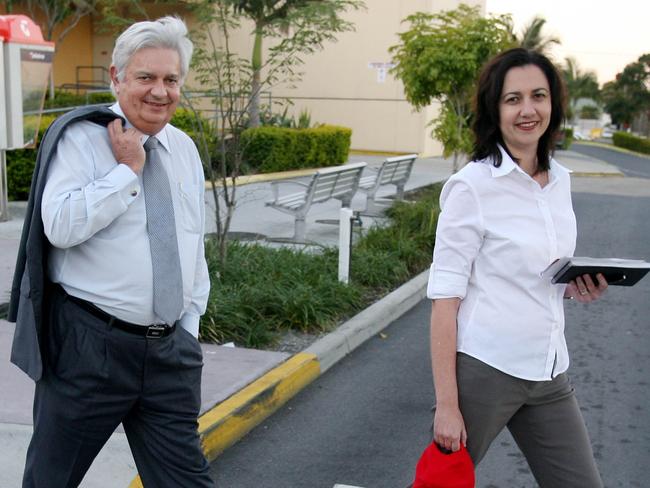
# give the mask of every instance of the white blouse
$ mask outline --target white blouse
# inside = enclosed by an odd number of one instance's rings
[[[573,255],[576,241],[576,222],[571,199],[569,171],[552,159],[549,174],[549,183],[543,188],[527,174],[500,148],[503,156],[502,165],[496,169],[488,159],[469,163],[446,182],[440,197],[441,213],[439,217],[427,294],[430,299],[461,297],[458,315],[457,350],[472,356],[505,373],[527,380],[549,380],[568,369],[569,361],[564,332],[563,296],[566,285],[554,285],[540,278],[540,272],[557,258]]]

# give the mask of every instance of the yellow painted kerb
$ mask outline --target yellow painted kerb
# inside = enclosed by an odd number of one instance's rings
[[[298,353],[285,362],[270,371],[237,393],[203,414],[199,419],[199,429],[204,453],[209,461],[215,459],[221,452],[241,438],[253,428],[274,412],[296,394],[320,375],[320,364],[316,355],[305,353]],[[130,484],[128,488],[144,488],[138,475]]]
[[[224,450],[242,437],[320,375],[320,365],[316,356],[312,354],[299,353],[261,377],[242,390],[204,414],[199,420],[199,431],[202,437],[203,450],[209,460],[213,459]]]

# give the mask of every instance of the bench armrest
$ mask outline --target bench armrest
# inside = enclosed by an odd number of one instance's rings
[[[303,188],[308,188],[309,186],[308,184],[300,181],[292,180],[282,180],[280,181],[275,181],[271,182],[271,188],[274,200],[278,201],[277,200],[279,197],[279,191],[280,185],[294,185],[299,186]]]

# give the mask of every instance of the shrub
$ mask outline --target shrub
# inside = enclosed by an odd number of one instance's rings
[[[573,140],[573,129],[569,127],[564,127],[566,128],[559,129],[556,134],[555,141],[555,146],[557,149],[561,149],[565,150],[569,148]]]
[[[211,240],[206,243],[206,252],[212,285],[207,310],[202,320],[201,339],[219,342],[232,341],[251,347],[261,346],[272,341],[278,331],[289,328],[300,330],[324,330],[332,325],[336,317],[360,309],[361,299],[359,289],[339,283],[337,277],[337,252],[326,252],[316,255],[289,249],[271,249],[256,245],[247,245],[234,242],[229,243],[228,258],[223,268],[219,267],[218,253]]]
[[[52,99],[49,98],[49,91],[43,107],[47,109],[56,108],[70,108],[89,104],[112,103],[116,101],[111,92],[89,92],[86,94],[78,94],[75,92],[64,90],[55,90],[55,97]]]
[[[7,167],[7,174],[8,196],[8,200],[28,200],[32,177],[35,165],[37,152],[37,148],[30,148],[28,149],[19,149],[7,151],[6,155]],[[42,115],[39,127],[39,139],[43,135],[45,131],[56,117],[53,115]]]
[[[195,143],[200,148],[200,131],[199,126],[193,111],[189,109],[182,108],[178,108],[175,112],[170,121],[171,124],[187,134]],[[212,126],[209,120],[203,116],[199,115],[201,119],[201,124],[202,128],[205,133],[210,149],[213,149],[216,142],[215,134]]]
[[[573,128],[568,127],[563,129],[564,133],[564,139],[562,145],[562,149],[567,150],[571,145],[573,141],[573,139],[574,133]]]
[[[310,332],[326,330],[426,268],[430,265],[439,208],[437,203],[441,186],[437,184],[409,195],[418,202],[397,202],[388,213],[387,226],[370,228],[359,240],[352,251],[350,285],[338,283],[338,249],[326,247],[321,254],[311,254],[286,248],[276,249],[230,242],[226,264],[221,268],[215,246],[209,239],[206,245],[206,253],[212,284],[207,310],[201,321],[201,340],[220,342],[234,341],[240,345],[250,347],[260,347],[272,342],[280,330],[291,329]]]
[[[262,112],[260,115],[260,121],[262,126],[269,126],[291,128],[305,129],[312,126],[311,116],[310,112],[306,109],[301,110],[297,119],[292,116],[288,115],[289,106],[286,106],[281,114],[268,111]]]
[[[597,106],[593,105],[586,105],[581,108],[580,113],[580,119],[589,119],[594,120],[600,118],[600,110]]]
[[[639,137],[629,133],[620,131],[613,134],[613,142],[615,146],[646,154],[650,154],[650,139]]]
[[[317,128],[301,129],[294,129],[275,127],[262,127],[247,129],[242,134],[242,145],[244,152],[244,160],[249,167],[263,173],[291,170],[295,169],[333,166],[343,164],[347,159],[351,138],[351,129],[334,126],[322,126]]]

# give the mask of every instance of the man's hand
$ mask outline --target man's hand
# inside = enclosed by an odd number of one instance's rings
[[[143,134],[134,128],[123,129],[121,119],[116,119],[108,124],[108,131],[113,153],[118,163],[127,165],[131,170],[137,174],[141,173],[145,163],[146,157],[142,142],[142,138]]]
[[[437,406],[435,411],[434,420],[434,441],[441,447],[455,452],[460,449],[460,444],[466,445],[467,435],[460,409],[456,408]]]

